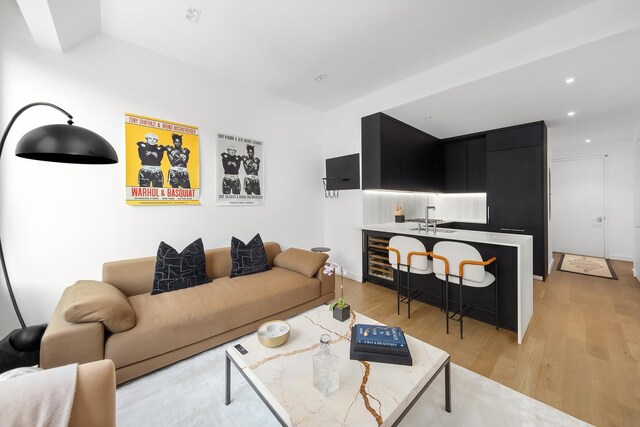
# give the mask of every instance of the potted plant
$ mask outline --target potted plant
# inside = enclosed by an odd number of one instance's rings
[[[340,321],[344,321],[350,318],[350,307],[344,299],[344,292],[343,281],[346,270],[337,263],[326,263],[324,270],[324,274],[329,276],[333,274],[340,275],[340,296],[338,300],[334,302],[329,305],[329,310],[333,311],[333,317]]]

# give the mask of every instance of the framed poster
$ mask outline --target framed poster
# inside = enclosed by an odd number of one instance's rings
[[[125,118],[126,166],[126,203],[132,205],[200,205],[199,146],[199,132],[197,127],[173,122],[126,113]]]
[[[246,205],[264,205],[265,178],[264,180],[263,142],[247,138],[223,134],[218,134],[217,143],[217,156],[218,161],[217,176],[217,205],[225,206]]]

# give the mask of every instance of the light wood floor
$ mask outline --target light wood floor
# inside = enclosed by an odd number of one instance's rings
[[[544,282],[534,281],[534,314],[522,345],[517,345],[516,333],[504,330],[496,331],[495,327],[469,318],[464,319],[464,340],[459,339],[459,324],[452,321],[450,335],[445,334],[444,315],[438,308],[416,301],[412,301],[412,318],[407,320],[406,305],[401,305],[401,315],[397,315],[395,292],[371,283],[361,283],[346,279],[344,284],[345,298],[355,310],[381,322],[400,326],[408,333],[448,352],[455,363],[597,426],[640,426],[640,282],[632,276],[632,264],[628,262],[611,261],[619,280],[616,281],[554,270]],[[556,253],[556,266],[559,257]]]

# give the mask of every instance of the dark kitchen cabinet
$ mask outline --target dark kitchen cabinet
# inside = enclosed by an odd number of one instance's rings
[[[533,235],[533,274],[545,278],[547,274],[548,239],[547,200],[546,196],[547,178],[546,126],[543,121],[511,128],[487,132],[486,138],[486,182],[487,204],[487,231]]]
[[[455,141],[444,143],[444,157],[445,161],[444,188],[445,193],[462,193],[467,192],[468,185],[467,181],[468,177],[467,141]]]
[[[486,192],[486,172],[487,168],[486,163],[486,140],[484,136],[467,141],[467,192],[474,193],[482,193]]]
[[[362,189],[378,189],[416,191],[442,191],[444,181],[442,159],[443,154],[440,140],[434,137],[382,113],[378,113],[362,118]]]
[[[444,142],[444,160],[445,170],[444,189],[446,193],[475,193],[486,192],[486,143],[484,137],[469,139],[457,139]]]
[[[486,152],[534,146],[541,146],[543,141],[546,137],[546,127],[543,121],[534,123],[521,125],[496,130],[488,132],[486,138]]]
[[[540,146],[486,152],[487,173],[488,223],[510,228],[539,228],[541,224],[543,198],[542,151]]]

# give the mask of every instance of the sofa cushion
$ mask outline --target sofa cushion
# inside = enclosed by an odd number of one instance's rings
[[[318,271],[328,258],[328,255],[324,253],[320,253],[294,248],[289,248],[275,257],[273,265],[294,271],[304,275],[307,277],[314,277]]]
[[[186,247],[179,253],[172,247],[164,242],[161,242],[158,248],[153,286],[151,294],[154,295],[195,286],[211,282],[211,279],[207,276],[203,243],[201,238],[198,239]]]
[[[138,317],[136,327],[128,331],[110,336],[106,342],[105,357],[113,360],[117,368],[129,365],[200,341],[299,305],[314,299],[320,297],[320,281],[315,278],[308,278],[298,273],[275,266],[272,270],[256,274],[231,279],[227,277],[216,279],[211,283],[174,292],[152,296],[148,294],[132,296],[129,300]]]
[[[246,244],[235,237],[232,237],[230,250],[232,265],[230,278],[252,274],[269,270],[270,266],[260,234],[257,234]]]
[[[118,289],[107,283],[89,280],[83,280],[77,282],[65,291],[64,305],[63,309],[64,319],[68,322],[80,323],[91,322],[102,322],[107,330],[113,333],[119,333],[133,328],[136,323],[136,315],[129,302],[128,298]]]

